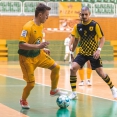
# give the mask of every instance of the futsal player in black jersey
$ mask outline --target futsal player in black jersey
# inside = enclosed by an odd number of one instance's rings
[[[114,86],[109,76],[105,73],[104,74],[102,62],[100,55],[100,53],[105,41],[105,38],[102,30],[99,24],[95,21],[90,19],[90,11],[88,7],[83,7],[81,10],[82,22],[78,24],[75,25],[73,29],[71,34],[72,36],[69,47],[72,52],[74,51],[77,45],[78,41],[80,41],[80,49],[78,54],[74,60],[70,69],[70,82],[72,90],[72,92],[69,97],[71,99],[75,99],[77,98],[76,87],[77,77],[76,75],[78,70],[83,67],[84,64],[89,60],[91,64],[92,69],[95,70],[96,70],[97,74],[107,83],[111,90],[114,98],[117,98],[117,90]],[[73,45],[71,49],[71,47],[72,43]]]

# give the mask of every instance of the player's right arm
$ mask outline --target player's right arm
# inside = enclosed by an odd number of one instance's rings
[[[69,45],[70,51],[74,52],[75,49],[78,43],[79,33],[78,35],[77,29],[77,25],[75,25],[71,34],[72,35],[70,41]]]
[[[20,43],[19,45],[19,49],[28,50],[33,50],[42,49],[48,46],[46,45],[49,45],[49,42],[42,42],[39,44],[30,44],[23,42],[25,43]]]
[[[25,26],[24,26],[20,37],[19,48],[19,49],[28,50],[33,50],[42,49],[46,47],[48,47],[46,46],[50,43],[48,42],[43,42],[39,44],[29,44],[31,32],[31,28],[29,28]]]

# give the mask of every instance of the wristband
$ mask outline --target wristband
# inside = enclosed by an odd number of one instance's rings
[[[73,54],[75,52],[70,51],[70,54]]]
[[[101,51],[101,48],[99,46],[98,49],[99,50]]]

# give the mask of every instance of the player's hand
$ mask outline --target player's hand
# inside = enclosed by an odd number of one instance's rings
[[[44,52],[49,55],[50,55],[50,50],[46,48],[44,48]]]
[[[40,42],[42,43],[38,44],[38,48],[41,49],[45,48],[45,46],[46,48],[48,44],[49,46],[49,42]]]
[[[74,58],[73,54],[71,54],[71,60],[73,63]]]
[[[94,59],[98,59],[100,56],[100,50],[96,50],[98,51],[94,52],[93,57]]]

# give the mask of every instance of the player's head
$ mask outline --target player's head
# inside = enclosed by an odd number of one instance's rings
[[[89,21],[90,12],[89,8],[85,6],[86,7],[82,7],[81,12],[82,21],[85,22]]]
[[[35,11],[35,18],[39,19],[40,23],[44,23],[46,20],[47,19],[48,19],[49,14],[49,10],[50,10],[52,9],[44,4],[40,3],[39,3],[36,8]]]

